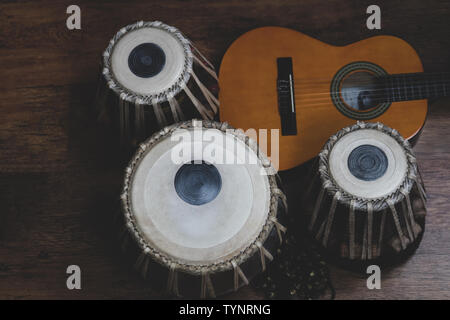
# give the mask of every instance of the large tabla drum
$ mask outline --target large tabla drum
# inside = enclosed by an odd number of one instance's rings
[[[419,244],[424,228],[426,195],[415,157],[408,142],[395,130],[380,123],[369,123],[359,122],[354,125],[343,129],[329,139],[320,153],[313,170],[313,177],[306,193],[305,212],[309,218],[309,230],[315,238],[333,257],[342,258],[346,261],[352,260],[362,262],[372,261],[388,262],[407,255]]]
[[[216,73],[213,66],[178,29],[158,21],[150,22],[141,21],[122,28],[111,40],[103,55],[95,103],[96,108],[99,118],[105,122],[109,122],[119,129],[121,141],[126,145],[139,143],[153,133],[168,125],[184,120],[195,118],[213,119],[218,110],[219,103],[215,95],[218,89]]]
[[[136,261],[136,267],[154,288],[183,297],[212,297],[237,289],[248,282],[254,276],[264,270],[280,245],[285,231],[282,219],[286,212],[286,199],[280,188],[278,178],[267,157],[258,151],[257,144],[241,131],[234,130],[225,123],[193,120],[166,127],[141,144],[126,170],[123,192],[121,196],[125,242],[132,241],[127,250]]]

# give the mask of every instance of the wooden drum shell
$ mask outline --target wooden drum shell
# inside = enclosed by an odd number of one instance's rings
[[[114,128],[123,146],[135,146],[154,133],[168,125],[189,119],[198,118],[213,120],[218,111],[219,103],[216,97],[218,90],[217,77],[214,67],[194,45],[191,41],[184,36],[178,29],[158,21],[146,22],[140,21],[122,28],[114,35],[103,54],[101,61],[94,106],[98,119]],[[167,44],[166,56],[173,51],[179,54],[167,59],[161,72],[167,77],[173,65],[180,65],[172,79],[162,79],[168,81],[159,88],[153,88],[145,82],[152,78],[143,78],[132,74],[124,62],[120,69],[114,70],[114,61],[126,61],[129,56],[121,56],[117,59],[117,51],[123,54],[124,50],[116,50],[123,39],[133,36],[139,40],[133,40],[138,44],[144,42],[152,43],[155,39],[145,33],[149,30],[156,30],[165,36],[158,40],[160,44]],[[127,77],[131,79],[130,83],[122,83],[120,79],[121,73],[127,73]],[[170,43],[175,44],[175,48],[170,47]],[[144,35],[135,36],[142,31]]]
[[[415,157],[408,142],[401,137],[397,132],[379,123],[369,123],[359,122],[353,126],[341,130],[326,143],[319,156],[312,164],[312,173],[309,182],[308,190],[305,195],[303,203],[304,214],[307,219],[310,233],[332,259],[336,259],[346,265],[358,265],[377,262],[386,263],[397,261],[407,256],[416,249],[421,240],[425,226],[426,204],[426,194]],[[386,196],[374,199],[365,199],[348,193],[337,185],[330,173],[330,169],[328,163],[330,150],[333,148],[333,144],[347,133],[357,131],[363,129],[371,129],[381,131],[395,138],[404,150],[408,164],[407,175],[398,189]]]
[[[229,260],[211,264],[198,268],[190,266],[184,266],[161,255],[156,251],[148,249],[148,245],[136,232],[136,223],[133,219],[133,214],[130,210],[130,198],[127,194],[130,187],[130,181],[140,157],[135,155],[126,171],[123,193],[121,197],[121,209],[119,213],[117,226],[120,234],[120,240],[128,261],[135,261],[134,265],[150,287],[159,292],[180,297],[199,298],[215,297],[234,291],[247,284],[252,278],[265,269],[267,264],[276,256],[277,250],[282,244],[287,211],[287,204],[278,175],[274,173],[267,176],[271,187],[270,204],[270,213],[258,239],[263,240],[253,242],[241,253]],[[156,133],[140,146],[153,144],[152,140],[158,139],[162,136],[167,135],[176,128],[192,128],[197,121],[193,120],[167,127]],[[207,128],[212,128],[224,131],[232,128],[225,123],[202,121],[202,127]],[[250,141],[243,132],[237,132],[236,137],[246,141]],[[271,168],[270,163],[264,155],[260,155],[266,168]],[[252,148],[257,148],[256,143],[252,143]],[[264,232],[265,236],[260,237]]]

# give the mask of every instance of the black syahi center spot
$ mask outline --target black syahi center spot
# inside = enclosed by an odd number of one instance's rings
[[[128,60],[128,65],[130,69],[136,76],[144,78],[149,78],[154,76],[161,72],[165,64],[166,59],[164,51],[157,45],[153,43],[142,43],[134,48],[129,55]]]
[[[182,165],[175,175],[174,185],[178,196],[186,202],[192,205],[203,205],[215,199],[221,189],[222,183],[221,177],[219,172],[215,166],[204,162],[200,163],[194,163],[193,161],[190,163]]]
[[[348,167],[351,173],[357,178],[366,181],[372,181],[377,179],[384,175],[387,169],[388,165],[388,160],[384,151],[379,148],[375,146],[366,144],[359,146],[352,151],[349,156],[347,161]]]

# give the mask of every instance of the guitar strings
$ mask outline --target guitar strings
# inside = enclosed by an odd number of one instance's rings
[[[450,77],[450,72],[443,72],[443,73],[428,75],[428,78],[422,79],[415,79],[407,78],[409,74],[402,75],[398,75],[395,77],[388,78],[384,78],[386,84],[390,83],[392,87],[396,85],[406,88],[411,88],[418,85],[423,87],[439,85],[445,85],[449,83]],[[299,88],[307,89],[308,88],[313,88],[318,85],[327,85],[331,84],[331,79],[327,78],[317,79],[313,79],[311,80],[302,78],[294,79],[294,87]],[[354,82],[354,86],[365,85],[380,86],[380,83],[377,83],[377,80],[383,80],[383,77],[378,77],[374,79],[360,80]]]
[[[369,80],[356,80],[362,83],[365,83],[373,81],[373,79],[412,79],[411,77],[415,76],[424,77],[415,81],[423,81],[423,79],[432,78],[436,78],[436,80],[445,81],[449,80],[450,72],[445,72],[433,73],[415,73],[393,74],[388,74],[384,76],[377,76]],[[307,83],[330,83],[331,79],[329,77],[325,78],[293,78],[294,82],[297,81],[303,81]]]
[[[418,88],[414,88],[413,86],[409,86],[405,87],[406,86],[387,87],[375,89],[367,89],[362,91],[385,93],[391,91],[395,97],[395,89],[401,95],[399,90],[406,90],[404,96],[408,96],[408,89],[411,93],[411,96],[415,95],[420,94],[420,95],[426,92],[429,96],[433,93],[430,91],[434,91],[435,95],[440,93],[437,91],[443,91],[444,95],[447,92],[446,85],[447,84],[438,82],[432,83],[428,82],[426,87]],[[306,96],[316,96],[320,95],[341,94],[343,91],[323,91],[325,92],[305,93],[299,95]],[[294,88],[300,90],[305,88],[294,86]],[[383,95],[376,95],[373,97],[380,97]],[[315,87],[310,86],[311,89]],[[439,87],[442,86],[442,88]]]
[[[332,103],[331,97],[314,99],[305,99],[301,97],[299,98],[295,98],[295,102],[302,105],[303,109],[305,105],[309,107],[330,105]],[[402,102],[414,100],[423,100],[427,98],[423,98],[419,99],[419,98],[408,100],[404,99],[400,99],[400,101],[396,100],[396,98],[394,99],[386,99],[386,102],[391,102],[393,103],[398,102]],[[380,102],[377,102],[375,106],[371,108],[374,108],[380,104]]]
[[[405,88],[410,87],[417,85],[421,85],[425,86],[432,85],[437,85],[437,84],[441,85],[448,84],[450,77],[449,79],[445,78],[439,79],[435,79],[432,81],[428,81],[418,80],[410,81],[407,84],[406,81],[401,81],[400,79],[396,80],[395,78],[390,79],[391,85],[395,85],[397,81],[397,85]],[[329,79],[326,81],[313,82],[305,79],[303,79],[294,83],[294,87],[302,87],[306,88],[310,87],[312,88],[317,85],[327,85],[331,84],[331,80]],[[363,85],[367,85],[380,86],[380,84],[375,81],[365,80],[360,80],[353,83],[354,86]],[[388,81],[385,82],[388,83]]]
[[[413,97],[421,96],[425,94],[429,96],[444,96],[448,95],[450,90],[446,88],[450,76],[450,72],[444,72],[436,74],[422,74],[429,77],[428,80],[421,79],[413,80],[406,84],[407,74],[398,74],[391,78],[386,78],[386,83],[392,84],[381,88],[379,83],[377,84],[376,80],[383,79],[383,77],[379,77],[374,80],[360,80],[354,82],[354,86],[372,85],[376,88],[364,88],[364,91],[372,92],[371,99],[386,98],[386,102],[393,102],[413,100],[419,100],[426,99],[426,97],[420,98],[408,99],[408,97]],[[301,91],[295,95],[295,103],[302,103],[302,108],[326,106],[332,103],[331,98],[331,94],[337,94],[340,98],[343,91],[333,91],[325,90],[321,92],[314,92],[315,89],[320,89],[331,84],[331,80],[324,78],[317,78],[310,80],[297,78],[294,83],[294,90]],[[379,101],[375,106],[370,109],[378,107]],[[309,92],[302,92],[307,89]],[[399,90],[404,90],[403,93]]]
[[[311,93],[297,94],[294,100],[302,105],[301,109],[304,109],[312,107],[328,106],[332,102],[330,96],[331,92],[324,93]],[[444,88],[435,87],[431,90],[431,86],[439,86],[443,84],[437,83],[434,84],[429,84],[431,91],[427,89],[427,95],[432,96],[440,96],[448,94],[447,90]],[[408,94],[401,94],[399,90],[398,96],[394,91],[388,98],[386,102],[396,102],[407,101]],[[373,91],[382,91],[378,94],[372,95],[374,99],[382,97],[386,97],[386,89],[382,89],[372,90]],[[391,87],[390,90],[396,90],[400,89],[400,87]],[[425,97],[420,99],[416,98],[410,100],[422,100],[427,98]],[[378,103],[373,107],[368,109],[376,108],[380,104]],[[343,91],[337,91],[333,93],[337,93],[340,95]],[[419,90],[421,96],[425,90]],[[417,95],[417,92],[412,94]],[[400,101],[397,100],[397,96],[398,97]]]
[[[428,89],[424,90],[411,90],[409,95],[407,92],[401,93],[398,87],[396,88],[390,88],[389,92],[383,89],[369,90],[373,93],[370,97],[375,100],[385,98],[386,102],[393,102],[413,100],[417,100],[426,99],[428,95],[428,97],[441,96],[446,96],[448,93],[445,88],[441,88],[434,86],[434,88],[429,87]],[[313,93],[297,93],[294,100],[297,101],[303,100],[316,102],[325,101],[329,101],[331,98],[331,94],[338,94],[341,98],[342,91],[337,91],[333,92]],[[426,96],[421,97],[425,94],[426,92]]]
[[[426,93],[429,96],[439,96],[446,95],[448,91],[444,88],[440,88],[435,86],[433,88],[429,87],[430,90],[411,90],[410,94],[406,93],[400,93],[400,87],[393,88],[389,88],[389,91],[385,89],[381,89],[365,90],[366,91],[374,92],[376,93],[371,95],[371,98],[378,98],[387,97],[388,99],[392,97],[394,98],[394,100],[398,97],[402,99],[408,100],[408,96],[413,100],[417,100],[420,98],[412,98],[414,97],[421,96]],[[331,94],[336,94],[340,95],[344,92],[340,91],[313,93],[297,93],[295,99],[307,97],[312,97],[317,99],[314,100],[319,100],[325,97],[327,97],[323,100],[327,100]],[[425,99],[426,97],[422,98]]]

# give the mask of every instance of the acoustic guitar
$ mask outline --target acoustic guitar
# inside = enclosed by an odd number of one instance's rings
[[[323,145],[332,134],[358,120],[380,122],[399,131],[405,138],[412,139],[419,133],[425,122],[427,111],[427,98],[445,96],[450,93],[450,73],[424,73],[421,61],[415,49],[402,39],[392,36],[376,36],[345,46],[332,46],[293,30],[279,27],[263,27],[248,32],[240,37],[229,47],[221,63],[219,76],[220,94],[220,120],[242,129],[279,129],[279,170],[286,170],[302,164],[317,155]],[[270,140],[266,149],[270,157]]]

